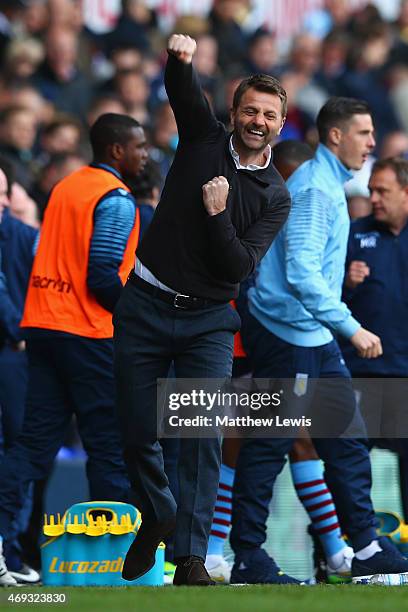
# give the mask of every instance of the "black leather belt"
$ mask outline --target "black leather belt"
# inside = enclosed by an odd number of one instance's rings
[[[210,306],[222,304],[226,302],[219,302],[203,298],[195,297],[179,293],[171,293],[151,284],[140,277],[132,270],[128,278],[129,282],[143,291],[179,309],[188,310],[194,310]]]

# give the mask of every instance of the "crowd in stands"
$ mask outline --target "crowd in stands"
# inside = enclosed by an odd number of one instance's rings
[[[0,155],[13,163],[16,184],[10,204],[20,218],[39,226],[50,191],[58,180],[90,159],[89,148],[84,144],[87,127],[103,112],[124,112],[138,120],[148,133],[151,159],[158,165],[163,182],[172,160],[177,143],[176,125],[164,91],[163,74],[167,33],[160,31],[156,13],[142,0],[122,0],[122,13],[111,32],[99,36],[85,28],[79,0],[0,0]],[[279,77],[288,93],[290,111],[280,139],[298,139],[316,145],[314,122],[317,112],[331,94],[365,99],[373,110],[377,139],[376,157],[405,153],[408,149],[408,117],[405,101],[408,79],[408,1],[402,0],[398,19],[394,23],[386,22],[372,3],[352,12],[349,1],[331,0],[325,3],[326,8],[305,14],[302,30],[294,36],[288,54],[282,55],[276,33],[261,28],[251,32],[241,27],[243,15],[249,10],[247,0],[215,0],[207,18],[191,15],[181,15],[173,28],[197,38],[198,47],[194,62],[204,88],[218,117],[227,123],[233,92],[238,82],[248,74],[262,72]],[[348,195],[360,198],[367,196],[365,175],[350,186]],[[368,203],[357,199],[354,206],[366,213]]]

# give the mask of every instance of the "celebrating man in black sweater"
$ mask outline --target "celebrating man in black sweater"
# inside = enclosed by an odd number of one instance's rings
[[[191,61],[197,44],[187,35],[173,35],[169,41],[165,81],[167,93],[177,121],[180,142],[153,219],[137,251],[136,263],[115,312],[115,367],[118,396],[118,409],[124,441],[124,452],[137,506],[142,514],[142,525],[127,555],[122,576],[131,581],[152,568],[157,544],[175,530],[175,561],[178,565],[173,584],[208,585],[213,583],[205,570],[204,563],[219,479],[220,443],[216,438],[182,439],[180,445],[178,506],[170,491],[164,470],[161,446],[157,440],[156,379],[166,377],[172,360],[178,378],[223,378],[231,375],[233,336],[240,326],[239,318],[228,302],[238,295],[239,283],[252,273],[287,218],[291,201],[284,182],[272,164],[270,143],[282,129],[286,113],[286,93],[275,78],[265,75],[257,75],[244,80],[236,90],[231,113],[232,135],[214,116],[200,87]]]

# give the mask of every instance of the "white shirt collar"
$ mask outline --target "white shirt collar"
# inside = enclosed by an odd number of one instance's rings
[[[238,169],[243,169],[253,171],[257,170],[264,169],[269,166],[271,159],[271,152],[272,154],[271,146],[268,144],[266,148],[267,154],[267,158],[265,164],[261,166],[260,165],[252,164],[246,165],[248,166],[241,165],[239,155],[234,148],[232,138],[232,134],[229,143],[229,149],[232,157],[237,168]]]

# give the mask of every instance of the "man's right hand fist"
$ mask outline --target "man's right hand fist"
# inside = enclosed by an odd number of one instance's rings
[[[383,352],[380,338],[371,332],[361,327],[350,339],[351,342],[356,349],[360,357],[369,359],[374,358],[381,356]]]
[[[351,289],[355,289],[358,285],[364,281],[366,277],[370,275],[370,270],[366,263],[363,261],[356,260],[351,262],[346,276],[345,283],[346,287]]]
[[[167,51],[178,59],[184,63],[188,64],[192,62],[192,58],[196,50],[197,45],[195,40],[189,36],[180,34],[175,34],[170,37],[168,42]]]

